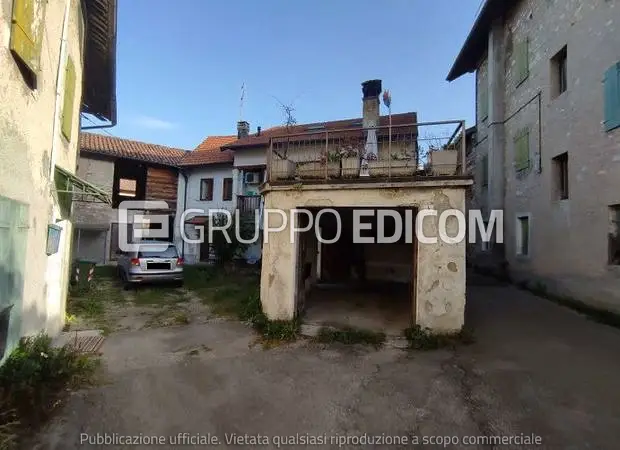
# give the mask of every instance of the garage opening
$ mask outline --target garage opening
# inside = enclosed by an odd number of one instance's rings
[[[315,224],[309,230],[296,234],[297,256],[296,272],[297,284],[296,301],[297,311],[305,322],[316,325],[341,327],[348,326],[384,332],[389,335],[401,335],[403,330],[413,325],[415,298],[415,284],[416,248],[414,235],[416,210],[412,209],[374,208],[339,208],[327,210],[320,208],[310,209],[313,219],[301,213],[298,217],[300,229],[311,223]],[[317,226],[321,240],[317,237]]]

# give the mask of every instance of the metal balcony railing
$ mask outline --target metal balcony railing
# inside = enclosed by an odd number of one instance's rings
[[[267,158],[268,182],[276,182],[316,180],[329,180],[334,182],[350,180],[367,181],[378,181],[382,179],[401,179],[421,177],[453,177],[466,175],[465,121],[446,121],[442,122],[416,123],[394,126],[380,126],[372,128],[353,127],[346,129],[323,130],[319,127],[304,133],[284,135],[272,138]]]
[[[259,210],[261,206],[261,195],[254,195],[250,196],[246,195],[237,195],[237,209],[242,213],[250,212],[254,212],[255,210]]]

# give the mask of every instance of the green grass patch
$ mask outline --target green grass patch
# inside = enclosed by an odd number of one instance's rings
[[[111,280],[94,279],[89,286],[84,288],[76,288],[70,289],[67,304],[67,312],[70,316],[74,316],[92,318],[99,318],[105,313],[105,302],[124,302],[124,296],[120,285]]]
[[[66,348],[54,348],[51,344],[51,338],[45,335],[39,335],[29,339],[23,339],[20,344],[8,357],[0,369],[0,421],[0,448],[5,449],[15,448],[20,435],[31,435],[34,428],[40,426],[60,403],[68,390],[92,383],[99,366],[99,360],[79,354]]]
[[[337,329],[328,327],[322,327],[319,331],[315,341],[325,343],[331,343],[338,342],[349,345],[354,344],[360,344],[372,346],[378,348],[382,346],[386,339],[385,333],[369,330],[351,327],[346,327],[341,329]]]
[[[404,334],[408,341],[410,349],[421,350],[435,350],[443,348],[454,348],[458,345],[468,345],[474,343],[475,339],[471,330],[464,327],[461,331],[453,333],[434,333],[428,329],[423,329],[419,326],[415,326],[404,331]]]
[[[183,289],[177,288],[172,288],[168,286],[135,286],[133,302],[137,305],[162,305],[185,302],[189,300],[187,293]]]

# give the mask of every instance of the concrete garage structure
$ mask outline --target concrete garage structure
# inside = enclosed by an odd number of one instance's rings
[[[352,184],[344,186],[318,185],[304,187],[300,190],[284,186],[267,186],[263,192],[266,209],[278,208],[290,216],[290,211],[296,208],[330,208],[338,210],[342,208],[390,208],[412,211],[414,216],[417,210],[429,208],[436,209],[439,215],[447,209],[465,210],[465,188],[471,184],[470,180],[427,180],[419,181],[372,184]],[[436,244],[422,244],[415,241],[407,248],[410,252],[411,270],[404,280],[411,288],[406,294],[410,301],[410,316],[400,317],[397,323],[406,325],[402,329],[415,324],[439,331],[451,331],[460,330],[464,321],[465,295],[465,241],[457,244],[446,243],[438,239]],[[313,285],[320,281],[316,269],[324,260],[312,257],[312,250],[318,247],[314,230],[309,233],[309,238],[301,239],[300,233],[292,243],[290,237],[291,226],[302,227],[298,222],[293,224],[289,221],[284,230],[267,234],[264,242],[261,290],[261,299],[265,313],[272,319],[291,319],[298,313]],[[426,217],[423,222],[424,236],[437,237],[438,217]],[[282,224],[282,217],[277,214],[268,214],[268,224],[270,228],[279,228]],[[392,256],[392,262],[397,266],[403,247],[396,244],[368,244],[373,245],[395,246],[396,254]],[[450,237],[457,234],[457,221],[447,222],[447,230]],[[310,261],[311,267],[309,285],[304,277],[304,261]],[[384,301],[397,303],[398,299],[386,292]],[[393,282],[394,278],[385,273],[378,281]],[[331,317],[332,321],[339,322],[343,317]],[[394,328],[388,323],[387,332]],[[365,295],[358,293],[362,302]],[[302,215],[293,215],[298,221]]]
[[[466,242],[450,243],[438,238],[436,243],[421,243],[412,231],[419,225],[426,237],[438,237],[440,215],[452,209],[465,213],[465,193],[473,180],[463,174],[465,124],[460,122],[448,132],[444,130],[447,123],[408,123],[397,126],[381,126],[385,121],[379,117],[380,80],[364,82],[364,117],[360,123],[341,130],[322,129],[317,125],[307,132],[271,138],[267,159],[268,181],[262,187],[267,224],[264,231],[261,288],[261,300],[264,312],[270,319],[289,320],[300,315],[307,321],[325,325],[344,325],[381,330],[389,334],[401,334],[405,328],[416,325],[438,332],[460,331],[464,323]],[[361,242],[362,236],[372,240],[377,236],[377,217],[389,209],[402,219],[410,216],[409,227],[402,221],[404,236],[392,242]],[[447,235],[454,238],[459,232],[459,222],[453,215],[444,223]],[[436,214],[415,222],[418,211],[435,210]],[[356,215],[362,214],[370,235],[362,233]],[[335,237],[336,215],[340,218],[340,237]],[[443,130],[430,136],[429,129],[437,125]],[[384,234],[390,237],[396,229],[395,219],[392,228]],[[320,229],[321,243],[316,231],[317,222]],[[304,208],[308,213],[294,212]]]

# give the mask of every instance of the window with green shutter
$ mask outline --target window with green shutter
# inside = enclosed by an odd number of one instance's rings
[[[74,113],[76,80],[75,67],[71,57],[67,59],[64,91],[64,101],[62,115],[62,133],[67,140],[71,140],[72,131],[74,119]]]
[[[515,56],[516,66],[515,71],[515,81],[517,87],[522,83],[528,78],[529,74],[529,41],[530,40],[526,39],[516,45],[514,50]]]
[[[620,61],[606,71],[604,79],[604,125],[606,131],[610,131],[619,127],[620,127]]]
[[[0,360],[6,357],[17,345],[21,336],[21,323],[23,295],[25,279],[25,273],[29,222],[28,215],[29,209],[28,205],[0,195]]]
[[[489,104],[488,97],[488,86],[484,83],[480,85],[479,99],[479,116],[480,120],[485,120],[488,116],[488,102]]]
[[[484,187],[488,186],[488,155],[484,155],[481,159],[481,166],[482,178],[482,186]]]
[[[20,64],[20,67],[30,87],[35,88],[37,74],[39,70],[43,31],[45,0],[14,0],[13,3],[10,40],[9,47],[12,53]]]
[[[514,150],[515,168],[518,172],[529,168],[530,161],[529,134],[529,129],[525,128],[515,135],[514,140]]]

